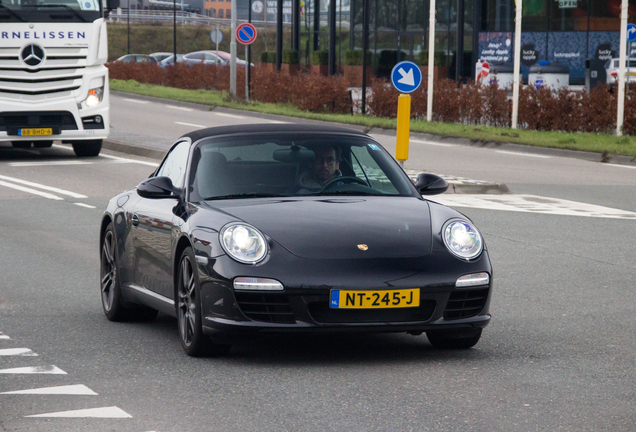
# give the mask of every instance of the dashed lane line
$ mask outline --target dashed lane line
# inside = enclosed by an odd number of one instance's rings
[[[67,373],[59,368],[53,365],[49,366],[22,367],[17,368],[0,369],[0,374],[61,374],[66,375]]]
[[[175,124],[177,124],[190,127],[205,128],[209,126],[194,124],[183,122],[175,122]]]
[[[190,108],[182,107],[171,105],[165,105],[165,107],[173,109],[181,110],[186,111],[194,111]]]
[[[615,167],[632,169],[636,169],[636,166],[629,165],[625,165],[609,163],[602,164],[605,166]]]
[[[73,192],[32,182],[27,181],[11,177],[0,175],[0,180],[5,180],[9,181],[23,185],[33,187],[51,192],[54,192],[62,195],[66,195],[71,197],[80,199],[87,198],[87,196]],[[57,197],[52,199],[62,199]]]
[[[94,162],[86,161],[51,161],[49,162],[15,162],[9,163],[9,166],[16,167],[23,167],[44,166],[58,166],[81,165],[87,165],[94,164]]]
[[[4,334],[5,333],[0,332],[0,340],[9,340],[10,338],[9,336]]]
[[[148,102],[149,101],[135,100],[137,99],[122,98],[126,101],[142,104],[147,104]]]
[[[551,156],[535,154],[528,153],[514,152],[502,150],[495,150],[496,153],[518,156],[527,157],[543,158],[546,159],[552,158]]]
[[[116,406],[108,407],[86,409],[39,414],[26,416],[24,416],[33,418],[37,417],[60,418],[132,418],[132,416]]]
[[[5,395],[92,395],[97,396],[98,394],[86,386],[80,384],[78,385],[70,385],[50,387],[31,389],[4,392],[0,394]]]
[[[414,143],[430,145],[444,147],[456,147],[457,145],[452,144],[435,142],[423,140],[415,139],[410,139],[410,142],[414,142]]]
[[[3,186],[17,190],[40,196],[48,199],[57,200],[63,200],[63,198],[55,195],[29,188],[1,181],[0,180],[0,186]]]
[[[0,356],[38,356],[38,354],[34,353],[31,349],[25,348],[12,348],[8,349],[0,349]]]
[[[160,164],[157,163],[145,161],[120,157],[111,155],[101,154],[100,157],[108,158],[121,163],[134,163],[155,167],[156,167]]]
[[[244,119],[247,117],[232,114],[217,112],[213,112],[213,114],[221,116],[233,118],[240,119]]]
[[[82,203],[73,203],[76,205],[82,207],[91,209],[95,209],[97,207],[95,206],[94,206]]]

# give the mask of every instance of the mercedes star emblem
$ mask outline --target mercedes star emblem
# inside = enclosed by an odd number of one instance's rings
[[[44,50],[40,46],[33,44],[25,46],[22,50],[20,57],[25,64],[31,67],[39,66],[43,61],[45,57]]]

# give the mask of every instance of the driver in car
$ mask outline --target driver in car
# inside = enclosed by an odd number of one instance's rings
[[[340,149],[333,146],[326,145],[313,148],[315,156],[308,169],[301,172],[298,177],[295,193],[302,194],[310,193],[320,191],[325,184],[334,178],[341,177],[342,173],[339,169],[339,165],[341,158]]]

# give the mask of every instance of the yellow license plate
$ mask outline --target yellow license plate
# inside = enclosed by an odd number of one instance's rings
[[[420,304],[420,289],[382,290],[365,291],[361,290],[337,290],[335,289],[330,291],[330,308],[372,309],[377,308],[397,308],[418,307]]]
[[[54,134],[52,128],[23,128],[19,130],[19,135],[24,136],[38,136],[50,135]]]

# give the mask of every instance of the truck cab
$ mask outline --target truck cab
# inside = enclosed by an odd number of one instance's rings
[[[0,0],[0,142],[10,142],[16,148],[50,147],[55,139],[72,145],[77,156],[96,156],[100,153],[102,142],[109,135],[109,103],[108,70],[103,64],[107,62],[108,50],[105,12],[118,6],[119,0],[109,0],[105,9],[101,0]]]

